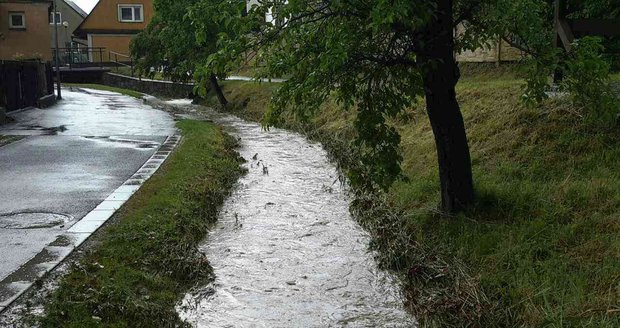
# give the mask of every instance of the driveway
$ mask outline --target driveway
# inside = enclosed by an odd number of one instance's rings
[[[32,268],[25,269],[25,264],[39,268],[47,263],[52,263],[48,246],[53,245],[77,222],[99,205],[138,171],[155,153],[168,137],[175,134],[174,121],[167,113],[154,109],[137,99],[105,91],[68,89],[63,92],[63,100],[53,107],[46,109],[30,109],[10,115],[16,122],[0,127],[0,135],[18,135],[26,138],[0,148],[0,245],[0,311],[23,285],[31,281],[36,274]]]

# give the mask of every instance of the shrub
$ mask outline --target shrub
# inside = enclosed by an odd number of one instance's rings
[[[581,108],[585,117],[589,120],[606,124],[614,121],[620,111],[620,102],[611,85],[609,77],[610,67],[610,63],[604,59],[602,53],[604,49],[600,38],[592,37],[585,37],[574,42],[568,59],[565,63],[564,71],[565,77],[560,88],[569,92],[575,104]]]

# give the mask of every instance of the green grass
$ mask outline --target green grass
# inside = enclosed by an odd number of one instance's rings
[[[164,165],[113,218],[113,222],[95,235],[92,245],[64,278],[46,306],[46,316],[42,320],[42,327],[171,327],[182,325],[175,311],[175,305],[184,293],[197,283],[209,281],[212,277],[212,270],[206,258],[196,250],[215,220],[220,206],[241,173],[239,157],[235,150],[236,141],[222,132],[218,127],[210,123],[184,120],[177,124],[185,136],[181,144]]]
[[[64,83],[63,86],[68,87],[86,88],[105,91],[114,92],[129,96],[139,99],[141,99],[145,96],[142,93],[132,90],[114,87],[105,85],[97,84],[82,84],[68,83]]]
[[[357,199],[353,208],[359,212],[362,224],[375,236],[373,244],[380,252],[380,264],[404,276],[409,304],[426,326],[438,327],[465,326],[484,327],[507,326],[543,327],[620,327],[620,135],[617,128],[604,128],[588,125],[568,100],[550,100],[540,108],[526,108],[520,101],[522,80],[508,71],[495,75],[486,71],[467,73],[457,87],[469,137],[478,199],[476,205],[466,213],[455,217],[440,216],[436,210],[440,198],[435,148],[431,129],[422,106],[410,109],[411,119],[393,122],[402,134],[403,170],[409,180],[399,182],[385,195]],[[345,113],[332,104],[326,104],[310,125],[301,125],[288,118],[285,125],[305,132],[324,143],[345,168],[355,162],[356,150],[348,145],[355,134],[352,128],[353,113]],[[242,82],[225,82],[224,90],[232,105],[228,109],[250,119],[259,120],[269,103],[271,93],[277,85]]]
[[[24,137],[18,136],[8,136],[0,135],[0,147],[11,143],[18,140],[22,139]]]

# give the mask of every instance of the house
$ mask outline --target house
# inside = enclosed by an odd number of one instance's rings
[[[75,31],[88,15],[83,10],[71,0],[58,0],[55,15],[53,12],[53,5],[50,9],[49,18],[50,48],[54,48],[56,44],[55,41],[55,24],[58,24],[58,46],[61,48],[76,47],[80,44],[86,47],[86,40],[81,40],[73,37]]]
[[[49,25],[49,13],[52,0],[0,0],[0,59],[8,60],[13,59],[31,59],[35,58],[45,60],[52,60],[52,51],[50,47],[50,31],[46,28],[41,28]]]
[[[77,29],[76,34],[81,37],[86,39],[89,47],[94,48],[101,48],[101,52],[95,51],[91,52],[90,56],[90,60],[94,62],[124,61],[129,59],[130,51],[130,44],[132,39],[140,32],[145,29],[154,15],[153,0],[100,0],[92,11]]]

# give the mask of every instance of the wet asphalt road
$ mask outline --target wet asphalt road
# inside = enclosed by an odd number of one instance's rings
[[[156,110],[136,99],[108,92],[89,90],[85,92],[64,90],[64,101],[48,109],[31,109],[11,115],[15,122],[0,127],[0,134],[27,136],[21,140],[0,148],[0,282],[16,270],[93,209],[137,171],[154,153],[167,136],[175,134],[174,121],[167,113]]]

